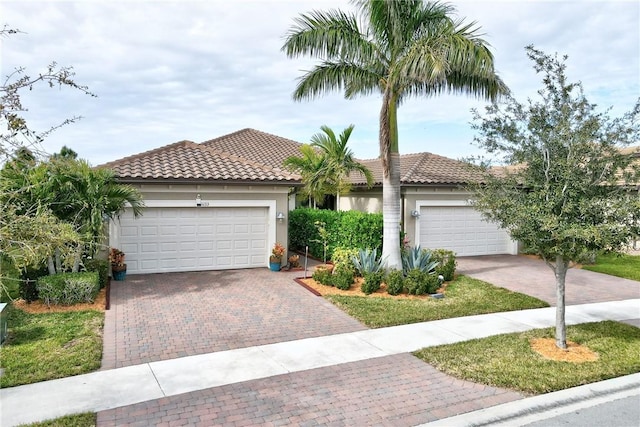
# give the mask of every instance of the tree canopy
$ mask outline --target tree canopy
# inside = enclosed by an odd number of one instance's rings
[[[582,84],[569,82],[566,75],[566,56],[561,59],[528,46],[526,51],[537,73],[542,75],[543,88],[538,91],[540,99],[521,104],[510,95],[487,107],[484,116],[475,111],[473,128],[479,133],[475,140],[478,145],[505,161],[509,165],[488,171],[484,183],[474,187],[476,209],[508,231],[513,238],[521,242],[527,251],[539,255],[553,270],[556,277],[558,315],[556,325],[556,340],[559,347],[566,348],[564,317],[564,283],[570,261],[581,261],[585,255],[604,250],[618,250],[640,232],[640,197],[637,186],[640,182],[640,163],[632,155],[621,149],[640,140],[640,99],[633,110],[618,118],[611,118],[608,111],[598,112],[595,104],[589,103],[584,94]]]

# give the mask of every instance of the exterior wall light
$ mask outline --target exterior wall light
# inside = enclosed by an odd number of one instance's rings
[[[281,224],[285,218],[285,216],[283,212],[277,212],[276,218]]]
[[[419,218],[420,216],[420,212],[417,210],[412,210],[411,212],[411,216],[414,218]]]

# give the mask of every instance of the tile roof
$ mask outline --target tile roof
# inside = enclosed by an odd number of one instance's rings
[[[402,185],[432,185],[436,184],[445,185],[456,185],[468,183],[481,178],[480,174],[471,170],[466,163],[456,160],[426,152],[410,154],[400,156],[401,182]],[[381,185],[383,176],[381,160],[377,159],[370,159],[359,161],[370,169],[374,177],[375,185]],[[352,182],[356,185],[365,185],[366,181],[364,177],[359,174],[355,174],[351,176]]]
[[[197,181],[208,180],[266,182],[277,182],[296,183],[301,180],[298,175],[232,154],[189,141],[179,142],[118,160],[99,166],[113,169],[118,177],[124,181],[137,180],[192,180]]]

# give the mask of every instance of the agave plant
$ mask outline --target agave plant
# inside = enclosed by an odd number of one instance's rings
[[[417,269],[426,273],[434,273],[435,269],[438,265],[438,261],[431,261],[431,252],[427,250],[422,250],[419,245],[404,252],[402,256],[403,271],[406,276],[411,270]]]
[[[358,255],[352,257],[352,261],[357,272],[363,277],[367,274],[372,273],[376,273],[382,270],[382,259],[378,258],[376,249],[360,249]]]

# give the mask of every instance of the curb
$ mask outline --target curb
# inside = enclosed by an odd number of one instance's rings
[[[629,375],[571,388],[515,401],[423,424],[417,427],[454,426],[505,426],[524,425],[599,404],[631,396],[640,396],[640,373]]]

